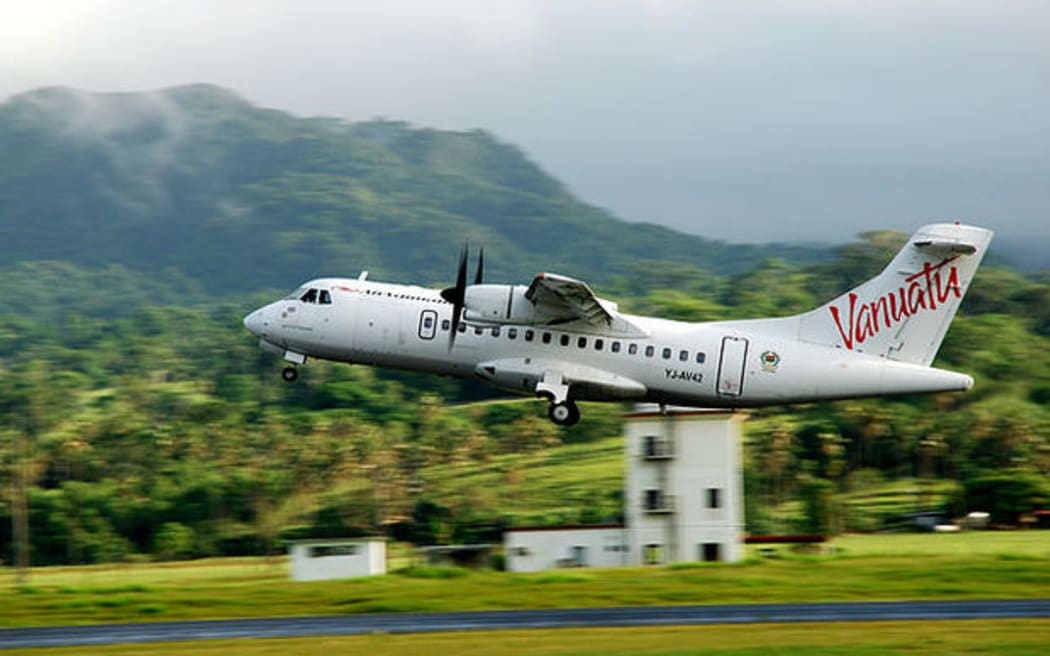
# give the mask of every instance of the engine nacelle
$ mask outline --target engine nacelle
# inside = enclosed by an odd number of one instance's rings
[[[516,324],[541,324],[562,319],[573,319],[572,315],[560,316],[552,314],[549,310],[541,309],[526,297],[528,286],[514,285],[479,284],[468,286],[465,291],[464,304],[464,318],[470,321],[486,321]]]

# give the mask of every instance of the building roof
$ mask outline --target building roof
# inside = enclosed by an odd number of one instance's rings
[[[623,415],[630,419],[658,418],[668,416],[684,417],[711,416],[733,416],[741,413],[732,409],[700,408],[681,406],[662,406],[658,404],[646,403],[635,404],[633,410]]]
[[[416,550],[423,553],[455,553],[491,551],[497,545],[491,544],[466,544],[464,545],[434,545],[419,547]]]
[[[627,527],[623,524],[590,524],[586,525],[571,525],[549,526],[532,526],[508,528],[505,532],[527,532],[550,531],[579,530],[623,529]]]
[[[287,540],[285,544],[292,545],[305,545],[309,546],[332,545],[337,545],[366,542],[385,542],[389,540],[385,537],[377,536],[362,536],[364,537],[346,538],[327,538],[292,540]]]

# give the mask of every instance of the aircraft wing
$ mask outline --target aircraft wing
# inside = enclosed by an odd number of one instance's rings
[[[581,400],[627,400],[643,398],[648,390],[644,384],[614,372],[566,361],[530,358],[509,358],[482,362],[477,365],[475,373],[479,378],[495,385],[521,391],[522,380],[542,381],[554,380],[573,389],[573,398]]]
[[[606,302],[598,298],[585,282],[568,277],[547,273],[540,273],[533,280],[526,293],[526,298],[546,313],[555,316],[567,316],[581,320],[594,327],[604,327],[611,326],[614,320],[615,307],[608,307]]]

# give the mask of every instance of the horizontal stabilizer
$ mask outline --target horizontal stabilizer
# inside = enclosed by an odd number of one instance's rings
[[[978,248],[975,244],[949,240],[923,239],[918,241],[913,242],[914,246],[926,252],[936,253],[946,255],[972,255],[976,253]]]

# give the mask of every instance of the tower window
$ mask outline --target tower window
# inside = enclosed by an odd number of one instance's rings
[[[716,509],[721,507],[721,488],[707,488],[705,492],[706,496],[706,504],[708,508]]]

